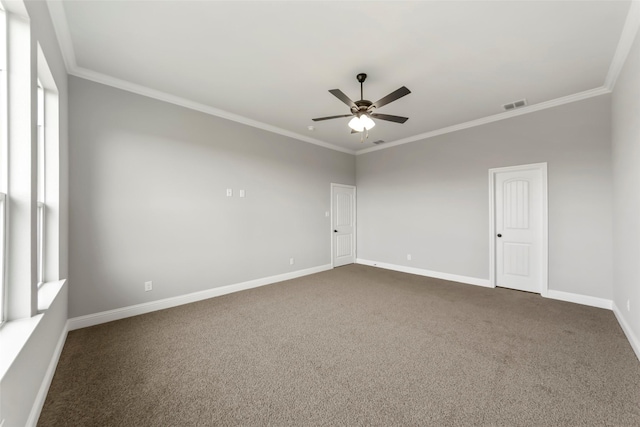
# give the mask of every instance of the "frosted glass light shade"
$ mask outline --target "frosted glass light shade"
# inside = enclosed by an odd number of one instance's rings
[[[367,115],[363,115],[360,117],[360,121],[363,126],[368,130],[369,130],[375,126],[375,122],[368,116]]]
[[[369,130],[375,126],[375,122],[368,116],[363,114],[359,117],[356,116],[351,119],[348,125],[352,129],[358,132],[362,132],[365,129]]]
[[[354,131],[361,132],[364,130],[364,126],[359,117],[356,116],[352,118],[348,124],[350,128],[354,130]]]

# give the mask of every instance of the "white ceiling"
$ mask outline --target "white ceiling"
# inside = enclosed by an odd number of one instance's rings
[[[276,1],[50,1],[49,6],[70,73],[122,87],[312,142],[352,152],[373,147],[372,141],[403,142],[438,132],[445,128],[480,120],[502,113],[501,105],[524,98],[533,106],[558,100],[603,88],[623,31],[631,1],[601,1]],[[375,101],[403,85],[413,93],[381,108],[378,112],[410,117],[405,124],[378,121],[363,144],[358,134],[350,134],[346,118],[314,123],[311,118],[349,113],[348,107],[327,91],[338,88],[355,100],[359,99],[359,85],[355,77],[360,71],[369,74],[364,87],[365,99]]]

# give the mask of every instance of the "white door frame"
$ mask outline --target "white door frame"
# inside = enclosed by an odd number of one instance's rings
[[[540,274],[541,286],[540,291],[542,296],[547,296],[548,292],[548,195],[547,162],[540,163],[507,167],[489,169],[489,220],[490,264],[490,286],[496,288],[496,247],[495,240],[496,236],[495,223],[495,190],[496,174],[503,172],[508,172],[532,170],[538,170],[541,174],[541,210],[540,214],[542,231],[540,250]]]
[[[334,187],[345,187],[353,189],[354,196],[353,213],[352,211],[354,228],[353,231],[353,242],[354,260],[354,264],[357,257],[357,234],[357,216],[356,212],[357,208],[357,190],[355,186],[335,183],[330,183],[330,219],[331,217],[330,226],[330,237],[331,265],[333,269],[334,267],[334,205],[333,207],[334,201]]]

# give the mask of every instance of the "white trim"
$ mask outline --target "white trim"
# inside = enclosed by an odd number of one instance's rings
[[[607,299],[560,291],[556,290],[549,290],[542,296],[546,298],[579,304],[594,307],[611,310],[613,302]]]
[[[46,0],[67,72],[68,74],[155,99],[184,107],[267,131],[337,151],[354,155],[355,151],[300,134],[219,109],[141,85],[126,81],[78,66],[70,32],[63,1],[53,0]]]
[[[164,299],[111,310],[103,312],[81,316],[69,319],[68,328],[69,331],[96,325],[112,321],[165,309],[245,290],[267,285],[329,270],[333,267],[329,264],[324,265],[244,282],[210,289],[206,290]]]
[[[356,262],[357,256],[357,212],[357,190],[356,186],[336,183],[330,183],[330,227],[331,257],[331,264],[332,268],[335,268],[334,263],[334,208],[333,204],[334,196],[334,187],[343,187],[353,189],[354,203],[352,215],[353,217],[353,240],[352,242],[354,254],[354,262]]]
[[[46,240],[45,242],[46,228],[46,205],[42,202],[37,202],[37,222],[36,245],[36,255],[37,275],[38,289],[44,284],[45,280],[44,274],[45,254]]]
[[[53,353],[52,358],[46,371],[40,388],[38,392],[26,423],[27,427],[36,426],[46,399],[47,395],[59,361],[66,339],[69,329],[69,321],[67,321],[62,331],[57,344]]]
[[[114,87],[223,118],[334,150],[350,154],[359,155],[421,140],[510,118],[610,93],[625,61],[640,23],[640,2],[636,0],[632,1],[619,42],[603,86],[585,91],[470,121],[412,136],[380,145],[359,150],[352,150],[280,128],[163,92],[119,79],[78,66],[76,59],[63,2],[54,0],[46,0],[68,74],[69,74]]]
[[[403,266],[362,259],[357,259],[355,263],[359,264],[413,274],[445,280],[485,287],[494,288],[491,284],[489,280],[471,277],[433,271],[411,267]],[[616,311],[617,309],[611,300],[583,295],[553,290],[548,290],[543,297],[551,299],[574,303],[598,308],[607,309]],[[622,325],[624,321],[620,321],[622,327],[633,346],[640,359],[640,343],[635,337],[626,323]],[[620,314],[616,313],[617,317]]]
[[[439,129],[383,144],[359,150],[354,154],[359,155],[417,141],[474,127],[530,113],[594,97],[611,93],[611,90],[605,87],[600,87],[567,96],[531,105],[470,121]]]
[[[355,262],[358,264],[381,268],[401,272],[440,279],[479,286],[486,287],[491,287],[487,279],[483,279],[440,272],[423,269],[392,264],[362,259],[358,258]]]
[[[6,278],[7,254],[6,244],[7,236],[7,221],[6,194],[0,192],[0,328],[5,321],[6,313],[7,296],[6,291],[7,287]]]
[[[640,26],[640,1],[632,1],[626,19],[617,47],[612,61],[606,77],[604,86],[612,92],[617,80],[629,54]]]
[[[494,181],[495,177],[490,168],[488,173],[489,193],[489,204],[488,202],[489,210],[489,286],[495,288],[496,286],[495,267],[496,263],[495,256],[495,240],[494,236],[496,235],[495,226],[495,185]]]
[[[67,72],[69,72],[77,67],[76,58],[68,23],[66,19],[66,15],[63,1],[57,1],[47,0],[46,3],[48,7],[54,29],[60,48]]]
[[[232,113],[161,91],[113,77],[80,67],[74,67],[69,74],[99,83],[144,96],[180,106],[211,115],[277,134],[313,144],[318,146],[354,155],[355,151],[303,135]]]
[[[495,211],[494,207],[495,203],[495,181],[497,173],[530,170],[536,170],[540,171],[541,177],[541,226],[542,230],[540,254],[540,272],[541,276],[540,293],[543,296],[548,296],[548,193],[547,162],[540,163],[497,168],[493,168],[488,170],[489,178],[489,245],[490,249],[489,254],[489,281],[490,287],[496,287],[496,277],[495,270],[496,266],[495,251]]]
[[[37,327],[44,314],[38,314],[34,316],[5,322],[0,329],[0,347],[2,351],[2,357],[0,357],[0,380],[5,376]]]
[[[549,214],[548,209],[548,169],[546,161],[545,163],[541,164],[542,180],[542,211],[542,238],[541,259],[542,263],[541,267],[542,281],[542,289],[541,296],[547,296],[549,290],[548,287],[548,279],[549,275],[548,266],[549,261],[548,248],[548,218]]]
[[[640,362],[640,340],[634,333],[615,303],[614,301],[612,304],[612,309],[621,327],[637,357]]]
[[[64,1],[46,0],[68,74],[137,94],[173,104],[243,124],[277,134],[306,142],[326,148],[354,155],[355,151],[274,126],[203,104],[144,86],[81,67],[77,65],[73,44],[64,8]]]

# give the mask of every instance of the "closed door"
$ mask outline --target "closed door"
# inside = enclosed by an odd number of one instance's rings
[[[332,250],[333,266],[335,267],[355,263],[355,187],[351,186],[331,184],[332,196]]]
[[[499,172],[495,174],[495,213],[496,285],[502,287],[537,293],[541,293],[542,265],[542,178],[541,171],[536,169]]]

